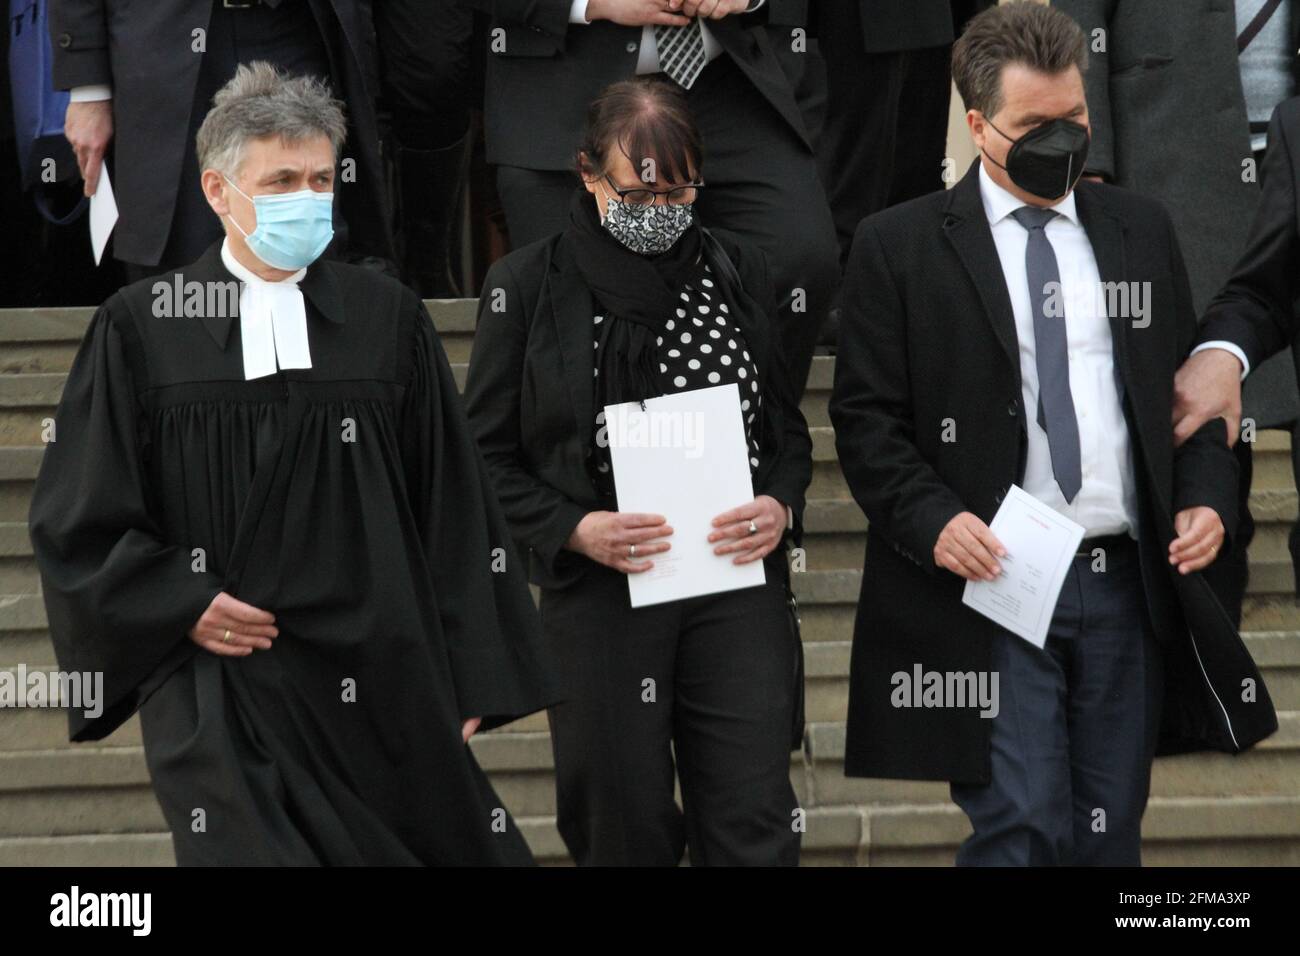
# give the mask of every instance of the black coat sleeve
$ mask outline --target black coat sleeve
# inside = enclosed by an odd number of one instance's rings
[[[1213,508],[1220,516],[1229,540],[1235,535],[1238,521],[1238,492],[1239,471],[1236,457],[1228,445],[1226,421],[1220,417],[1205,423],[1174,452],[1174,481],[1173,506],[1174,514],[1191,507],[1205,506]],[[1174,282],[1176,316],[1178,321],[1177,360],[1183,362],[1197,341],[1198,331],[1188,273],[1172,220],[1164,212],[1164,222]]]
[[[56,90],[67,90],[79,86],[112,83],[112,73],[108,51],[107,8],[113,0],[56,0],[49,5],[49,30],[51,37],[53,83]]]
[[[450,365],[423,303],[408,289],[404,306],[414,325],[412,371],[402,411],[402,444],[408,491],[429,562],[432,593],[438,607],[462,720],[481,716],[486,730],[556,703],[555,681],[542,646],[540,620],[527,585],[526,568],[512,545],[509,528],[465,416]]]
[[[102,714],[90,716],[81,708],[69,710],[71,740],[100,740],[127,719],[189,651],[203,653],[188,639],[188,632],[222,588],[222,579],[208,570],[196,570],[190,548],[164,540],[138,438],[138,410],[133,376],[111,300],[94,315],[72,366],[54,420],[54,439],[47,444],[29,510],[30,536],[41,579],[50,632],[60,670],[103,674]]]
[[[564,493],[535,475],[529,467],[521,433],[520,415],[530,311],[536,304],[535,298],[523,294],[506,258],[493,264],[484,281],[465,392],[466,410],[495,488],[516,540],[523,547],[533,551],[551,576],[562,578],[573,572],[562,565],[578,558],[564,548],[575,527],[590,510],[567,497]]]
[[[1281,115],[1288,104],[1284,103],[1274,112],[1268,135],[1268,148],[1261,168],[1262,196],[1244,252],[1228,282],[1208,307],[1200,329],[1199,342],[1222,340],[1232,342],[1244,351],[1252,369],[1290,345],[1296,333],[1294,304],[1300,292],[1300,240],[1297,233],[1296,165],[1291,141]]]
[[[881,238],[869,218],[859,225],[846,268],[834,386],[830,406],[839,460],[852,494],[865,513],[872,528],[926,570],[934,572],[933,549],[941,531],[952,518],[968,509],[919,451],[914,439],[906,309],[889,268]]]

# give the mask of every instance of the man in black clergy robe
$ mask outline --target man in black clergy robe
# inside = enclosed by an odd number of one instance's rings
[[[946,780],[974,830],[957,854],[959,865],[1137,865],[1153,755],[1204,749],[1238,753],[1277,730],[1277,718],[1258,669],[1202,574],[1235,529],[1236,469],[1222,418],[1213,418],[1175,450],[1172,423],[1174,374],[1197,336],[1190,286],[1170,217],[1156,201],[1119,188],[1079,180],[1090,139],[1082,73],[1087,61],[1084,33],[1054,8],[1026,1],[993,7],[975,17],[954,48],[953,71],[981,157],[957,186],[892,208],[862,221],[850,255],[831,415],[845,478],[870,522],[852,654],[844,771],[851,776]],[[1026,557],[1006,550],[988,526],[1015,485],[1027,495],[1039,522],[1068,518],[1084,528],[1077,554],[1063,557],[1064,577],[1042,648],[962,604],[968,580],[979,586]]]
[[[526,579],[463,413],[447,359],[421,302],[410,290],[374,271],[316,258],[330,239],[331,192],[344,125],[341,105],[318,80],[286,76],[262,62],[241,68],[221,92],[198,135],[205,194],[228,234],[190,267],[124,287],[96,311],[70,373],[32,499],[30,527],[57,658],[63,670],[103,672],[103,714],[69,713],[73,741],[100,740],[139,709],[147,762],[181,864],[482,864],[531,862],[529,849],[466,745],[471,734],[545,707],[556,700]]]

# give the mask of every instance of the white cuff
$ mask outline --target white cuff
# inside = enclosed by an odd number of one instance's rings
[[[113,96],[112,86],[108,84],[95,84],[73,87],[70,92],[70,102],[85,102],[111,100]]]
[[[786,530],[792,530],[794,528],[792,508],[788,505],[786,505],[787,517],[787,521]]]
[[[1229,352],[1241,362],[1242,367],[1241,380],[1244,381],[1250,372],[1250,366],[1244,351],[1234,344],[1223,340],[1216,340],[1205,343],[1194,348],[1190,354],[1194,355],[1200,352],[1211,349],[1217,349]]]
[[[569,22],[572,24],[587,24],[590,22],[586,17],[586,12],[589,0],[572,0],[569,16]]]

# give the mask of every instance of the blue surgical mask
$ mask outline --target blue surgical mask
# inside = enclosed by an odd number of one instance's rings
[[[287,194],[265,194],[250,198],[226,176],[232,188],[253,203],[257,224],[250,235],[230,216],[231,221],[244,237],[251,252],[269,266],[284,270],[299,270],[309,265],[321,255],[333,237],[332,218],[333,194],[306,189]]]

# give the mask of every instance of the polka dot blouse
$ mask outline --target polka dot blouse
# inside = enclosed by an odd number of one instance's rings
[[[706,262],[693,278],[685,284],[674,315],[665,322],[664,335],[656,338],[660,386],[665,395],[735,382],[738,386],[749,446],[751,472],[759,467],[760,451],[754,432],[756,413],[762,402],[758,371],[748,350],[748,345],[715,283],[710,266]],[[589,464],[599,488],[612,495],[612,473],[607,445],[597,444],[588,451]],[[598,348],[604,315],[596,314],[593,324],[594,345]],[[595,417],[597,433],[604,426],[604,409],[598,409]]]

